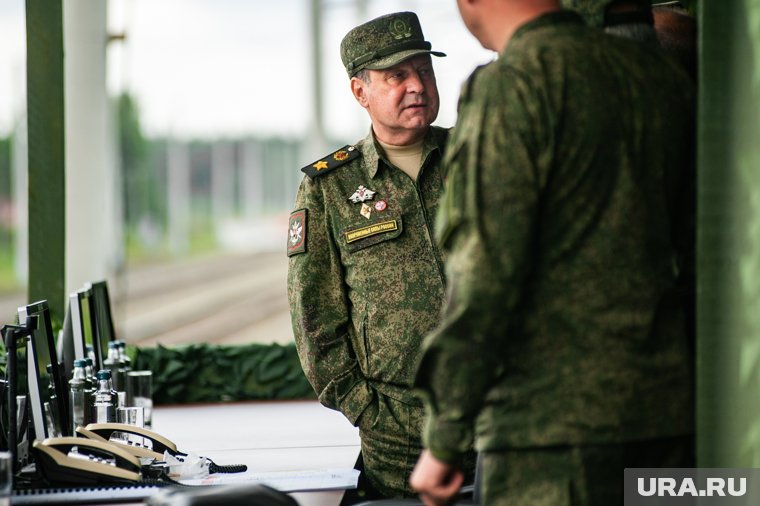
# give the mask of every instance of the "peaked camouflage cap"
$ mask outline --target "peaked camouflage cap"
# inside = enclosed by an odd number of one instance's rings
[[[446,56],[443,52],[431,51],[431,42],[425,41],[417,15],[412,12],[399,12],[378,17],[354,28],[346,34],[341,43],[340,48],[341,59],[350,78],[363,69],[381,70],[391,67],[419,54],[431,54],[437,56]]]

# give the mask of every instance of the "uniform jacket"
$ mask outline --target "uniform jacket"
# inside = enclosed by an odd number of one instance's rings
[[[474,74],[461,95],[459,120],[453,131],[444,163],[448,176],[437,233],[447,252],[448,291],[441,326],[427,338],[417,383],[424,395],[429,415],[425,432],[427,446],[441,459],[451,460],[466,447],[474,430],[478,450],[574,444],[609,443],[686,434],[693,432],[693,343],[685,331],[683,306],[676,287],[684,213],[678,207],[680,188],[691,188],[692,92],[688,77],[658,52],[583,26],[575,13],[559,12],[540,17],[520,27],[497,60]]]
[[[372,134],[354,146],[340,150],[323,161],[317,162],[302,181],[291,218],[289,241],[295,239],[298,247],[289,246],[288,291],[294,335],[303,369],[323,404],[341,411],[354,424],[373,398],[375,390],[404,403],[421,405],[410,390],[419,357],[422,337],[436,326],[444,292],[444,277],[441,254],[435,242],[433,224],[443,183],[440,164],[448,131],[432,126],[423,143],[423,164],[417,182],[388,162],[376,144]],[[367,191],[374,193],[369,200],[360,201]],[[302,225],[303,243],[297,233]]]

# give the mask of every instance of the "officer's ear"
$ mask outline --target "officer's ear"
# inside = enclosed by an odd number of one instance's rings
[[[369,84],[359,77],[352,77],[350,82],[351,90],[356,100],[362,107],[367,108],[368,104],[367,89],[368,85]]]

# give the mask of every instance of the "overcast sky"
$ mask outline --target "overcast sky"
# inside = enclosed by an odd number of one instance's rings
[[[310,43],[309,0],[109,0],[109,25],[112,32],[126,31],[126,42],[109,47],[109,87],[113,93],[125,88],[135,95],[140,106],[144,129],[151,135],[172,134],[183,137],[206,138],[247,135],[305,135],[310,127],[313,74]],[[448,53],[448,58],[434,58],[441,99],[441,110],[437,124],[450,127],[455,121],[456,100],[462,83],[476,65],[490,61],[494,54],[481,48],[466,30],[459,17],[454,0],[367,1],[366,19],[360,19],[355,0],[322,0],[322,39],[325,121],[328,135],[350,142],[365,136],[369,125],[364,112],[351,98],[346,75],[339,58],[339,43],[344,34],[359,22],[397,10],[417,11],[426,37],[434,48]],[[25,59],[24,0],[0,0],[0,135],[7,135],[23,110]]]

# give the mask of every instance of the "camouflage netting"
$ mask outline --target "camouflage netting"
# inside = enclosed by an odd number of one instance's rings
[[[294,345],[265,344],[253,344],[241,346],[213,346],[205,344],[195,344],[180,347],[130,348],[130,353],[133,357],[133,370],[153,370],[153,395],[155,404],[173,404],[245,400],[302,399],[313,399],[315,395],[303,373]]]

